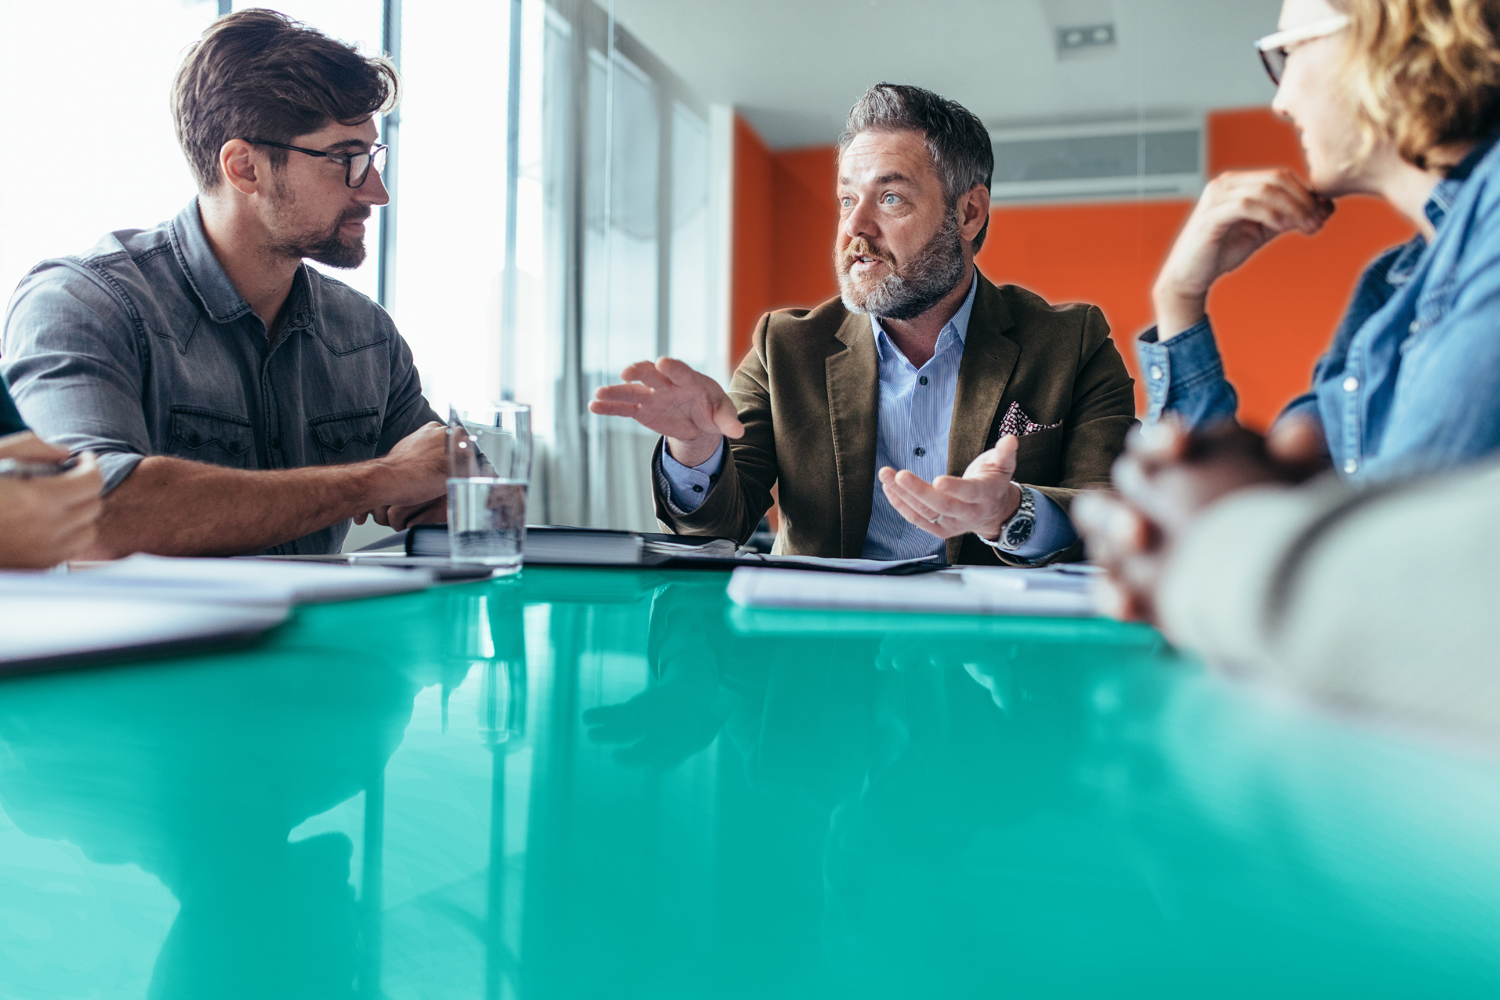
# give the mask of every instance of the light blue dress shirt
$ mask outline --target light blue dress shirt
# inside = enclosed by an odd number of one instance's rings
[[[964,345],[977,287],[975,278],[961,307],[940,332],[933,357],[919,369],[913,365],[895,345],[874,315],[871,319],[879,360],[879,405],[875,468],[907,469],[928,482],[947,473],[950,427]],[[872,511],[862,555],[866,559],[893,560],[945,554],[944,541],[906,520],[892,507],[877,477],[874,486]],[[670,486],[672,504],[687,513],[699,508],[716,482],[726,454],[723,441],[712,458],[693,469],[682,465],[663,449],[661,466]],[[1055,502],[1035,490],[1036,526],[1028,543],[1012,554],[1024,560],[1038,560],[1068,548],[1078,539],[1070,519]]]

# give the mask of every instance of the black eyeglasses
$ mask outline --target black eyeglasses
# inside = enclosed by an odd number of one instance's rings
[[[331,152],[310,149],[267,140],[246,137],[244,141],[254,144],[279,148],[302,153],[307,155],[326,158],[334,163],[344,165],[346,169],[346,187],[358,189],[363,186],[372,165],[377,172],[383,171],[386,161],[388,148],[386,144],[373,144],[368,151],[351,153]]]
[[[1265,69],[1275,85],[1280,86],[1289,54],[1298,45],[1337,33],[1350,25],[1352,19],[1346,15],[1337,15],[1296,28],[1278,32],[1260,39],[1255,44]]]

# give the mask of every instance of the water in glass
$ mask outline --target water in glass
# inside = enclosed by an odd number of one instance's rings
[[[495,566],[497,574],[516,572],[522,565],[531,451],[529,408],[522,404],[494,403],[476,407],[452,407],[448,431],[448,496],[450,557],[457,562],[475,562]]]

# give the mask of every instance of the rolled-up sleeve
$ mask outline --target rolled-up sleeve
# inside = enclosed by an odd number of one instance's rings
[[[142,404],[143,374],[136,322],[119,298],[79,267],[63,260],[38,265],[19,285],[7,312],[0,366],[22,418],[42,438],[73,453],[92,450],[99,458],[106,493],[120,484],[150,450],[150,439]]]
[[[1206,319],[1165,342],[1159,342],[1157,328],[1153,327],[1139,337],[1136,348],[1148,403],[1146,422],[1154,422],[1167,412],[1174,413],[1190,426],[1196,428],[1234,418],[1238,403],[1236,392],[1226,379],[1210,321]]]
[[[435,412],[424,395],[420,377],[409,346],[399,334],[389,316],[381,311],[381,318],[387,327],[390,340],[390,385],[377,454],[384,456],[401,440],[431,421],[442,422],[444,418]]]

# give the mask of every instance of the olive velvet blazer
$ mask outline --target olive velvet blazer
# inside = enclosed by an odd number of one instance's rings
[[[849,312],[837,297],[814,308],[775,311],[763,317],[754,331],[752,348],[735,373],[729,390],[746,433],[731,443],[722,472],[701,507],[688,514],[672,512],[663,475],[654,475],[657,517],[669,532],[748,539],[773,502],[772,486],[779,486],[780,525],[776,553],[857,558],[863,549],[877,484],[875,460],[878,426],[878,356],[869,316]],[[1066,510],[1077,491],[1109,486],[1111,467],[1135,418],[1133,385],[1099,308],[1086,305],[1053,305],[1016,285],[996,286],[980,273],[958,377],[950,434],[947,472],[956,476],[997,441],[1002,420],[1014,403],[1034,425],[1058,425],[1020,437],[1015,481],[1046,494]],[[998,564],[995,551],[971,534],[948,540],[945,553],[951,564]],[[1079,559],[1081,543],[1059,557]],[[652,465],[659,471],[661,442]]]

